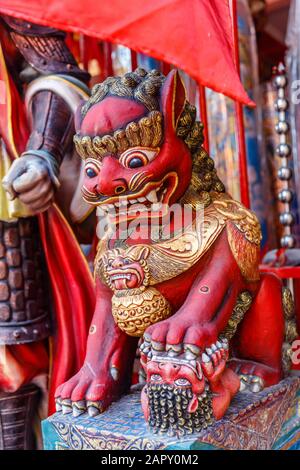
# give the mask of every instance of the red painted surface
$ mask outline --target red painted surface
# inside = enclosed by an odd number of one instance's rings
[[[199,85],[199,100],[200,114],[201,120],[204,126],[204,142],[203,146],[209,154],[209,135],[208,128],[209,130],[208,124],[207,107],[206,100],[205,87]]]

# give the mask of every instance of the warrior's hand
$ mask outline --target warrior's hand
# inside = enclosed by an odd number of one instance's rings
[[[21,155],[21,157],[15,160],[11,166],[8,172],[2,181],[3,186],[8,193],[8,197],[12,200],[18,197],[22,203],[26,205],[33,214],[46,211],[52,203],[54,198],[55,190],[59,185],[57,177],[58,172],[54,162],[49,156],[46,152],[38,151],[28,151]]]

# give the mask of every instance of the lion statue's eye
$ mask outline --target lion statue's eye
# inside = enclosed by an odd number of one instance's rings
[[[190,386],[191,384],[187,379],[181,378],[176,380],[175,379],[174,384],[177,386]]]
[[[86,174],[88,178],[93,178],[97,176],[99,172],[100,169],[98,163],[94,161],[91,159],[90,159],[86,162],[85,167],[85,174]]]
[[[128,164],[129,168],[137,168],[145,165],[144,164],[144,163],[142,159],[138,157],[135,157],[131,159]]]
[[[124,167],[133,169],[141,167],[146,165],[150,162],[158,155],[159,149],[144,148],[140,148],[136,147],[137,148],[132,148],[127,150],[121,154],[119,161]]]
[[[163,380],[162,379],[162,377],[158,374],[152,374],[150,380],[156,382]]]
[[[94,178],[97,174],[95,170],[92,168],[90,167],[86,169],[86,175],[90,178]]]

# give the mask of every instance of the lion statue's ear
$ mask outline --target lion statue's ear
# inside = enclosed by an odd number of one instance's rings
[[[176,130],[178,121],[181,115],[185,105],[187,97],[186,96],[186,91],[185,87],[178,70],[172,70],[168,75],[163,86],[161,94],[161,105],[163,114],[164,114],[166,127],[171,126],[174,131]]]
[[[74,121],[75,131],[78,132],[79,132],[83,118],[84,117],[81,112],[82,108],[87,102],[87,100],[82,100],[79,104],[74,115]]]

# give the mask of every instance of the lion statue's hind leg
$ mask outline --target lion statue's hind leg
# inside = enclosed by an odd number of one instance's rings
[[[259,392],[264,388],[278,383],[283,377],[282,351],[283,347],[285,332],[284,307],[282,293],[282,281],[272,274],[263,274],[261,278],[261,284],[252,304],[232,341],[232,350],[233,356],[229,364],[233,371],[239,375],[241,380],[241,391],[245,390],[255,392]]]

